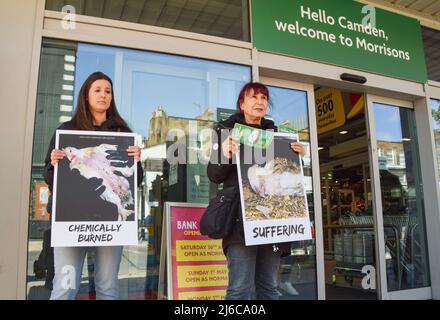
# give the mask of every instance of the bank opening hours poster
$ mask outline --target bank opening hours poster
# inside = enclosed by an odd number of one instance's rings
[[[166,222],[167,252],[167,290],[168,299],[177,300],[224,300],[228,281],[227,263],[222,248],[222,241],[211,239],[200,234],[199,221],[205,210],[206,205],[202,204],[178,203],[165,203]]]
[[[233,132],[234,139],[239,142],[239,150],[235,158],[237,165],[245,239],[246,245],[270,244],[312,239],[311,226],[306,195],[302,162],[298,153],[291,149],[291,143],[298,142],[298,135],[294,133],[282,133],[257,129],[236,123]]]
[[[51,246],[58,247],[136,245],[138,241],[137,234],[137,194],[136,190],[137,182],[137,165],[133,157],[127,155],[127,147],[136,145],[136,135],[132,133],[57,130],[55,148],[64,151],[66,156],[54,167],[54,177],[52,215],[52,231]]]

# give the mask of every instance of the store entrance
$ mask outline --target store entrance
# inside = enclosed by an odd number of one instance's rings
[[[371,183],[364,94],[352,92],[346,92],[336,89],[324,87],[315,87],[315,96],[320,167],[324,252],[326,299],[377,299],[375,244],[375,228],[373,216]]]

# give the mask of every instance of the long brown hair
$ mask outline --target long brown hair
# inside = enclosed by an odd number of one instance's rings
[[[90,106],[88,102],[88,97],[89,91],[93,83],[98,80],[107,80],[111,85],[111,91],[112,97],[111,101],[110,106],[106,113],[106,119],[112,118],[116,126],[124,130],[131,131],[124,119],[120,115],[117,110],[114,99],[113,86],[112,80],[108,76],[101,72],[95,72],[88,77],[84,82],[81,88],[78,96],[77,105],[75,112],[71,121],[73,127],[79,130],[95,130],[93,123],[93,116],[90,110]]]

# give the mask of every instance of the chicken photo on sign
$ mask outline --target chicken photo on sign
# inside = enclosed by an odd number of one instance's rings
[[[136,165],[133,158],[128,156],[126,150],[130,145],[134,145],[133,137],[127,136],[105,135],[75,134],[68,133],[59,135],[58,148],[64,151],[67,156],[58,164],[58,175],[63,178],[57,186],[58,197],[55,212],[56,221],[121,221],[134,220],[134,180]]]
[[[114,165],[129,162],[121,160],[111,160],[107,158],[111,155],[110,151],[117,151],[118,147],[117,145],[100,144],[99,146],[79,149],[70,146],[62,149],[65,153],[67,158],[70,162],[69,167],[71,171],[77,170],[80,175],[87,179],[98,179],[100,184],[96,190],[101,190],[100,195],[101,199],[117,206],[118,214],[118,220],[126,221],[128,217],[130,217],[134,211],[125,208],[133,204],[133,198],[127,178],[133,176],[135,170],[134,165],[131,167],[117,167]]]
[[[240,148],[236,157],[242,204],[242,211],[246,243],[247,245],[311,239],[309,215],[305,190],[302,162],[298,154],[291,149],[290,144],[299,140],[296,133],[273,133],[273,138],[262,150],[261,145],[257,146],[246,142],[246,138],[241,129]],[[249,138],[262,134],[258,128],[248,132]]]
[[[133,157],[127,155],[127,147],[136,145],[136,135],[133,133],[56,130],[56,149],[63,150],[66,156],[55,165],[52,212],[52,246],[88,246],[137,244],[136,188],[137,184],[137,165]]]

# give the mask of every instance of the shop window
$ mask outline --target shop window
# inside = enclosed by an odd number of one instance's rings
[[[299,90],[269,86],[269,90],[271,106],[268,112],[268,117],[272,119],[281,131],[285,130],[297,132],[299,141],[303,146],[305,150],[303,161],[305,188],[308,204],[310,220],[313,226],[315,222],[314,217],[314,207],[312,179],[312,173],[310,149],[310,137],[308,111],[307,92]],[[316,258],[316,244],[314,239],[306,241],[298,241],[291,244],[291,255],[282,258],[279,273],[279,289],[280,299],[286,300],[291,299],[312,300],[317,299]]]
[[[198,0],[176,1],[169,0],[153,1],[143,0],[131,1],[109,0],[104,1],[90,0],[79,1],[75,0],[67,0],[63,1],[53,0],[46,0],[46,10],[60,11],[67,12],[67,6],[73,6],[77,14],[124,21],[186,31],[244,41],[249,41],[249,18],[248,1],[236,0]]]
[[[379,148],[378,151],[378,153],[379,157],[384,156],[384,152],[383,148]]]
[[[394,150],[392,149],[388,149],[387,152],[386,156],[388,165],[394,165]]]
[[[374,103],[374,113],[377,144],[392,146],[394,150],[403,150],[399,153],[400,165],[383,167],[379,165],[383,221],[384,225],[385,260],[388,291],[392,291],[425,287],[430,286],[430,278],[426,236],[425,214],[423,202],[422,183],[415,116],[414,110],[394,106]]]
[[[27,299],[49,299],[53,272],[53,262],[47,249],[48,241],[49,217],[46,210],[48,191],[42,176],[43,163],[52,134],[57,127],[72,116],[81,85],[90,74],[98,70],[112,77],[117,108],[132,130],[138,134],[143,156],[142,163],[145,172],[143,184],[138,190],[138,226],[139,244],[135,246],[125,246],[119,273],[120,299],[158,299],[158,280],[161,249],[163,208],[165,201],[207,204],[217,187],[210,183],[206,173],[206,164],[201,161],[210,155],[211,139],[204,139],[199,133],[202,129],[210,127],[221,115],[234,113],[238,95],[243,85],[250,80],[250,67],[178,56],[96,45],[49,40],[44,40],[42,46],[35,124],[33,152],[29,242],[27,280]],[[167,159],[166,149],[168,144],[181,140],[186,146],[186,156],[193,152],[200,154],[195,164],[179,164],[171,169]],[[94,299],[94,256],[92,251],[85,260],[78,299]],[[180,135],[169,138],[170,129],[179,129]],[[195,135],[188,134],[191,129]]]
[[[34,288],[29,286],[28,299],[47,299],[50,293],[53,274],[53,257],[50,253],[50,216],[47,211],[49,192],[48,187],[43,180],[43,169],[47,148],[53,133],[62,121],[69,119],[72,114],[73,104],[70,98],[73,97],[74,72],[72,71],[75,61],[77,47],[75,43],[60,41],[45,40],[41,50],[39,81],[37,92],[32,163],[29,214],[29,223],[28,284],[34,284]]]
[[[405,166],[405,159],[404,152],[402,151],[400,151],[399,156],[399,165],[401,166]]]
[[[422,27],[422,31],[424,46],[425,55],[426,59],[428,74],[428,79],[431,80],[440,82],[440,65],[439,60],[440,62],[440,30],[436,30],[425,27]]]
[[[438,169],[439,177],[440,179],[440,100],[432,99],[431,100],[431,104],[432,116],[433,120],[432,120],[434,131],[434,135],[436,150],[436,154]]]

